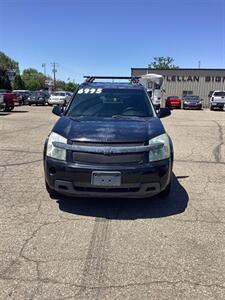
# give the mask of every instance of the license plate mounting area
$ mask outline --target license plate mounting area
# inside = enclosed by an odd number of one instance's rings
[[[91,184],[95,186],[104,187],[117,187],[121,185],[121,172],[116,171],[112,172],[97,171],[93,171],[92,173],[91,180]]]

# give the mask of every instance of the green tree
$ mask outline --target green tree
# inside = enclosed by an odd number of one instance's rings
[[[60,80],[56,80],[55,84],[55,88],[54,86],[55,90],[65,90],[65,85],[66,83],[64,81]]]
[[[20,75],[16,75],[13,85],[13,88],[16,90],[21,90],[25,89],[25,84]]]
[[[16,74],[19,74],[19,65],[17,61],[16,63],[16,61],[12,59],[4,53],[0,51],[0,67],[3,71],[14,70],[15,70]]]
[[[4,70],[0,67],[0,89],[5,89],[10,90],[12,89],[11,84],[8,77],[7,72],[8,71]]]
[[[173,64],[174,60],[172,57],[154,57],[154,61],[149,64],[148,66],[149,68],[160,69],[178,69],[179,67]]]
[[[65,90],[67,91],[74,92],[77,88],[79,85],[73,82],[69,82],[65,84]]]
[[[44,89],[45,87],[45,82],[46,78],[44,74],[40,72],[33,68],[27,68],[29,69],[25,69],[22,74],[22,79],[25,85],[25,88],[29,90],[35,90]]]

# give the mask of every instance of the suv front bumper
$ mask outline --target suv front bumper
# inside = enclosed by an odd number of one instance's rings
[[[53,190],[67,196],[90,197],[122,197],[127,198],[134,197],[136,198],[149,197],[157,194],[164,190],[170,182],[172,174],[172,160],[168,159],[156,162],[146,164],[130,166],[112,165],[85,165],[63,162],[47,157],[44,158],[45,178],[48,186]],[[92,172],[94,171],[111,172],[116,171],[121,173],[121,185],[118,187],[102,187],[91,185]]]
[[[224,108],[225,104],[225,102],[220,102],[212,101],[211,104],[212,107],[222,108],[220,109]]]

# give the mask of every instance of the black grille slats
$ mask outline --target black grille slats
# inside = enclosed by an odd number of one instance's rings
[[[78,152],[73,152],[72,154],[73,162],[79,163],[96,164],[116,165],[117,164],[140,164],[144,162],[144,153],[134,153],[112,154],[109,155],[105,154],[94,153]],[[100,143],[80,142],[73,142],[74,145],[86,146],[101,147],[125,147],[136,146],[142,146],[145,144],[143,143]]]

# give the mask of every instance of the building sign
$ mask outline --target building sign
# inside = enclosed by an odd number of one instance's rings
[[[221,77],[221,76],[212,77],[214,76],[210,77],[212,76],[206,76],[205,78],[205,82],[225,82],[225,76]]]
[[[200,77],[198,76],[164,76],[167,82],[199,82]],[[225,76],[206,76],[202,78],[204,78],[205,82],[225,82]]]

